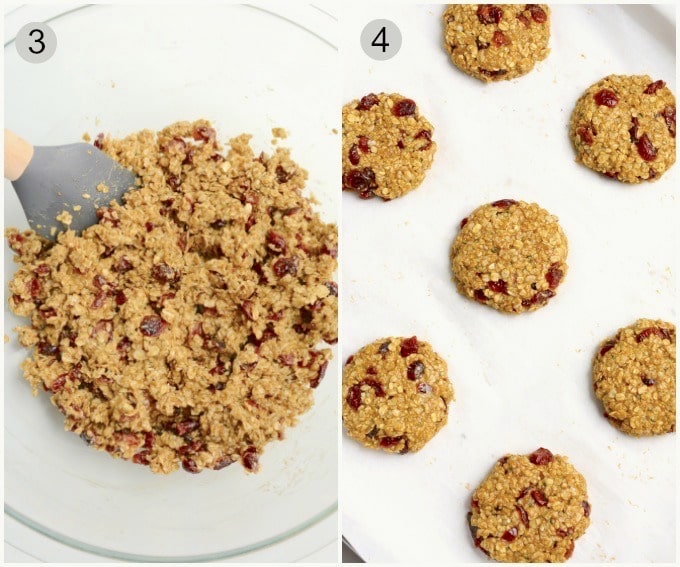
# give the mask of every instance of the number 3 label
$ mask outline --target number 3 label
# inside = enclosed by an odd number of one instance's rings
[[[378,60],[388,60],[395,56],[401,48],[402,38],[401,33],[397,25],[393,21],[382,19],[378,19],[370,22],[365,26],[361,34],[360,40],[362,48],[367,55],[373,59]]]
[[[31,63],[41,63],[46,61],[52,57],[56,51],[57,43],[56,35],[50,26],[44,23],[38,22],[33,22],[27,24],[21,28],[17,34],[15,42],[18,54],[25,60]]]

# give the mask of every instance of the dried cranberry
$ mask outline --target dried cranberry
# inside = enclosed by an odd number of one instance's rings
[[[498,24],[501,20],[503,15],[503,11],[500,7],[493,5],[486,4],[478,5],[477,12],[477,16],[480,23],[485,24]]]
[[[361,385],[362,384],[358,383],[349,388],[348,393],[346,397],[346,402],[352,409],[356,410],[360,407],[362,402],[361,391]]]
[[[556,531],[556,535],[563,538],[569,535],[569,531],[561,528],[558,528]]]
[[[120,274],[127,272],[133,269],[133,266],[125,256],[122,256],[115,265],[113,269]]]
[[[427,394],[432,393],[433,389],[432,388],[429,384],[422,382],[417,384],[416,388],[419,393],[423,394]]]
[[[548,289],[536,293],[529,299],[522,300],[522,307],[529,307],[537,304],[540,305],[545,305],[549,299],[555,296],[555,291]]]
[[[531,488],[530,487],[526,487],[522,489],[516,499],[517,500],[519,500],[525,497],[530,492]]]
[[[418,150],[421,151],[429,149],[432,145],[432,132],[429,130],[420,130],[414,137],[414,139],[424,139],[426,142]]]
[[[638,142],[638,135],[639,121],[637,117],[632,117],[631,122],[632,120],[632,126],[629,130],[630,140],[633,144]]]
[[[348,154],[348,158],[351,164],[355,166],[359,164],[360,159],[359,148],[357,144],[352,144],[352,145],[349,150]]]
[[[366,373],[370,375],[377,375],[377,370],[374,366],[370,366],[366,369]]]
[[[604,343],[599,352],[599,356],[603,356],[616,345],[616,341],[612,340],[610,340],[605,343]]]
[[[572,555],[575,547],[575,542],[573,541],[571,541],[568,548],[565,553],[565,556],[564,554],[565,559],[569,559]]]
[[[241,455],[243,465],[247,470],[251,471],[255,471],[258,467],[259,456],[255,447],[250,445]]]
[[[361,135],[363,136],[359,136],[358,141],[358,146],[360,150],[364,153],[369,153],[370,151],[369,142],[369,138],[366,136]]]
[[[380,446],[387,448],[392,447],[398,444],[404,439],[403,435],[401,436],[397,436],[393,437],[387,436],[380,439]]]
[[[398,117],[409,116],[415,114],[416,110],[416,104],[413,100],[405,98],[398,101],[394,103],[391,111],[394,116]]]
[[[188,458],[182,460],[182,466],[184,470],[190,473],[195,474],[199,473],[200,471],[194,459]]]
[[[500,293],[508,295],[507,287],[507,283],[502,279],[495,281],[487,281],[487,288],[496,293]]]
[[[384,355],[388,353],[389,351],[390,341],[386,341],[380,345],[378,349],[378,354]]]
[[[166,330],[167,326],[167,322],[157,315],[152,315],[146,316],[141,320],[140,326],[140,330],[143,335],[149,337],[156,337]]]
[[[355,110],[368,110],[375,105],[379,104],[379,99],[375,94],[371,93],[363,97],[362,97]]]
[[[496,30],[493,35],[492,42],[494,46],[499,47],[510,44],[510,41],[504,33],[500,30]]]
[[[376,397],[385,397],[385,392],[383,388],[381,383],[376,380],[370,378],[366,378],[359,383],[362,385],[367,385],[371,387],[374,391]]]
[[[612,90],[608,89],[602,89],[594,95],[594,99],[597,105],[604,106],[611,108],[615,107],[618,103],[618,97]]]
[[[192,132],[192,136],[194,140],[199,141],[205,141],[203,142],[214,141],[216,138],[216,132],[213,128],[204,126],[199,126]]]
[[[594,133],[590,126],[581,126],[576,130],[576,134],[578,135],[582,142],[588,145],[592,145],[594,142],[594,136],[593,138]]]
[[[508,71],[505,69],[491,70],[479,67],[478,70],[481,74],[488,77],[493,79],[505,75]]]
[[[39,276],[43,276],[49,274],[51,270],[46,264],[40,264],[35,268],[34,273]]]
[[[532,490],[530,494],[533,499],[535,502],[539,507],[543,507],[547,505],[548,504],[548,500],[543,493],[538,490]]]
[[[40,341],[37,345],[38,352],[42,355],[47,356],[56,356],[59,352],[59,347],[51,344],[45,341]]]
[[[297,275],[299,261],[296,256],[288,258],[280,258],[273,264],[272,268],[274,273],[277,277],[281,278],[288,274],[295,276]]]
[[[500,538],[507,542],[511,542],[515,540],[517,536],[518,532],[517,527],[513,527],[505,531]]]
[[[193,159],[196,152],[196,149],[192,147],[187,152],[183,161],[182,160],[182,165],[192,165],[193,163]]]
[[[335,282],[330,281],[332,282],[328,282],[325,284],[329,292],[330,296],[338,297],[338,284]]]
[[[662,80],[658,80],[651,83],[647,86],[643,92],[645,94],[654,94],[660,89],[665,87],[665,82]]]
[[[354,355],[350,355],[347,359],[345,363],[345,365],[347,365],[351,363],[354,359]]]
[[[403,141],[403,140],[399,139],[397,143],[397,147],[402,150],[405,149],[405,145]]]
[[[502,200],[498,200],[491,203],[492,206],[495,207],[502,209],[506,209],[513,205],[517,203],[517,201],[510,199],[500,199]]]
[[[529,10],[532,18],[536,23],[543,23],[547,21],[547,13],[538,5],[528,4],[525,9]]]
[[[133,455],[132,460],[134,463],[144,465],[149,465],[149,461],[150,451],[148,450],[143,450]]]
[[[585,517],[589,517],[591,512],[591,507],[590,503],[586,501],[582,501],[581,505],[582,505],[584,511],[584,515]]]
[[[181,179],[176,175],[172,174],[168,174],[166,178],[166,184],[174,190],[178,189],[180,187],[181,183]]]
[[[475,498],[474,497],[471,501],[471,508],[477,511],[481,510],[480,509],[478,500]]]
[[[460,223],[460,228],[462,229],[468,222],[468,218],[466,217],[462,219]]]
[[[232,464],[233,464],[234,460],[231,457],[227,456],[221,458],[217,460],[213,466],[213,470],[220,470]]]
[[[653,379],[646,376],[642,376],[641,380],[643,384],[644,384],[647,386],[652,386],[656,384],[656,381]]]
[[[31,297],[35,299],[40,294],[41,284],[37,278],[32,278],[27,285],[28,290]]]
[[[98,291],[94,299],[91,304],[91,308],[93,309],[97,309],[101,307],[104,303],[106,299],[107,296],[107,292],[103,290],[99,290],[101,291]]]
[[[115,303],[119,306],[124,304],[127,300],[127,298],[123,291],[119,290],[115,292]]]
[[[343,190],[352,190],[357,191],[361,199],[368,199],[372,197],[374,192],[378,187],[373,169],[367,167],[360,169],[354,169],[342,174],[342,180]]]
[[[400,350],[400,354],[402,357],[406,357],[412,354],[418,353],[418,341],[416,336],[403,340],[401,344]]]
[[[657,149],[653,145],[651,141],[645,132],[637,141],[637,149],[640,156],[646,161],[654,161],[657,156]]]
[[[667,105],[664,109],[661,114],[665,121],[670,134],[674,139],[676,136],[676,106]]]
[[[56,393],[61,390],[64,386],[66,381],[67,374],[61,374],[53,381],[49,389],[52,393]]]
[[[529,27],[530,25],[530,21],[524,14],[520,13],[521,14],[517,15],[517,19],[526,27]]]
[[[658,327],[649,327],[637,333],[636,338],[636,342],[639,343],[653,335],[655,335],[662,339],[669,340],[672,338],[668,330]]]
[[[180,280],[180,276],[179,271],[175,269],[164,263],[160,263],[153,266],[151,272],[152,277],[161,283],[175,283]]]
[[[407,370],[407,378],[413,381],[418,380],[423,374],[425,370],[425,365],[420,361],[415,361],[410,363]]]
[[[276,254],[280,254],[285,253],[286,249],[286,241],[283,236],[273,230],[269,230],[266,236],[266,240],[268,249],[272,251]]]
[[[556,289],[559,285],[565,273],[560,269],[560,263],[553,263],[549,268],[545,276],[545,278],[548,283],[550,289],[552,290]]]
[[[314,389],[318,387],[324,376],[328,366],[329,361],[324,361],[320,366],[316,377],[310,380],[310,387]]]
[[[227,224],[226,220],[220,219],[216,219],[216,220],[210,223],[211,228],[216,229],[220,229],[226,226]]]
[[[94,147],[101,150],[103,148],[104,134],[105,133],[98,133],[93,143]]]
[[[520,505],[516,505],[515,508],[519,515],[522,522],[525,526],[529,526],[529,520],[528,515],[524,508]]]
[[[486,302],[488,299],[484,293],[484,290],[480,289],[476,289],[478,290],[475,290],[473,295],[475,300],[479,302]]]
[[[173,424],[173,429],[176,434],[180,436],[184,436],[193,431],[199,427],[199,421],[189,419],[181,422],[177,422]]]
[[[46,319],[54,317],[57,313],[55,309],[50,307],[46,308],[42,308],[39,312],[42,317]]]
[[[536,465],[543,465],[548,464],[553,461],[553,454],[548,450],[544,448],[539,448],[530,455],[529,456],[530,462]]]

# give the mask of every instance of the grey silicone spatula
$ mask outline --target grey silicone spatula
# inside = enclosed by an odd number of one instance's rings
[[[135,187],[136,176],[97,148],[87,143],[78,143],[60,146],[33,146],[10,131],[5,130],[5,177],[11,181],[24,210],[30,226],[37,234],[54,241],[57,233],[68,228],[78,232],[98,222],[96,208],[107,204],[112,200],[120,201],[121,196],[129,189]],[[73,221],[68,225],[56,220],[65,211],[71,215]],[[97,187],[104,188],[101,184],[107,187],[107,192],[99,191]]]

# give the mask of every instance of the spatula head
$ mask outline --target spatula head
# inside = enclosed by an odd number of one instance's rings
[[[78,232],[97,223],[96,208],[107,205],[113,200],[120,202],[122,194],[135,186],[136,176],[91,144],[78,143],[61,146],[39,146],[34,148],[34,156],[22,176],[13,183],[31,228],[40,235],[54,241],[57,233],[69,228]],[[71,217],[70,225],[63,222]]]

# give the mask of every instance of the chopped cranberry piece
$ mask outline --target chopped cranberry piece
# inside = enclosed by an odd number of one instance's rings
[[[544,448],[539,448],[530,455],[529,456],[530,462],[536,465],[543,465],[548,464],[553,461],[553,454],[548,450]]]
[[[101,150],[103,148],[104,134],[105,133],[98,133],[93,143],[94,147]]]
[[[652,386],[656,384],[656,381],[653,379],[646,376],[642,376],[641,381],[647,386]]]
[[[267,247],[276,254],[281,254],[285,253],[286,249],[286,241],[283,236],[273,230],[269,230],[266,236]]]
[[[565,273],[560,269],[560,263],[553,263],[549,268],[545,276],[546,280],[548,283],[550,289],[552,290],[556,289],[559,285]]]
[[[508,71],[505,69],[491,70],[482,68],[478,68],[479,72],[484,75],[491,78],[496,78],[505,75]]]
[[[168,174],[166,178],[166,184],[174,190],[178,189],[180,187],[181,183],[181,179],[176,175],[172,174]]]
[[[27,285],[28,290],[31,298],[37,298],[40,292],[41,284],[37,278],[33,278]]]
[[[658,80],[649,84],[643,92],[645,94],[654,94],[660,89],[665,87],[665,82],[662,80]]]
[[[259,456],[255,447],[250,445],[241,455],[243,465],[247,470],[251,471],[255,471],[258,467]]]
[[[180,275],[178,270],[177,270],[164,263],[153,265],[151,273],[152,277],[161,283],[175,283],[180,280]]]
[[[416,336],[403,340],[401,344],[400,350],[400,354],[402,357],[406,357],[412,354],[418,353],[418,341]]]
[[[507,542],[511,542],[515,540],[517,536],[518,532],[516,527],[513,527],[505,531],[500,538]]]
[[[56,310],[53,308],[50,307],[42,309],[39,312],[42,317],[46,319],[56,316]]]
[[[285,258],[286,257],[278,259],[273,265],[272,268],[276,276],[280,278],[288,274],[295,276],[297,275],[298,267],[299,262],[297,257]]]
[[[388,436],[381,438],[380,442],[380,446],[387,448],[392,447],[398,444],[404,439],[403,435],[399,436],[392,437]]]
[[[502,209],[506,209],[513,205],[517,203],[517,201],[510,199],[500,199],[502,200],[498,200],[491,203],[492,206],[495,207]]]
[[[402,150],[405,148],[405,144],[404,144],[403,140],[400,139],[397,143],[397,147]]]
[[[194,140],[199,141],[205,141],[203,142],[214,141],[216,138],[216,132],[213,128],[204,126],[199,126],[192,132],[192,136]]]
[[[618,103],[618,97],[612,90],[608,89],[602,89],[594,95],[594,99],[597,105],[604,106],[611,108],[615,107]]]
[[[335,282],[330,281],[332,282],[328,282],[325,284],[329,292],[330,296],[338,297],[338,284]]]
[[[418,380],[423,374],[425,370],[425,365],[420,361],[415,361],[410,363],[407,370],[407,378],[413,381]]]
[[[121,274],[129,271],[133,269],[133,266],[125,256],[122,256],[118,261],[113,268],[117,273]]]
[[[294,173],[290,172],[287,172],[282,166],[278,165],[275,170],[276,179],[279,184],[285,183],[291,179]]]
[[[378,350],[378,354],[384,355],[389,352],[390,341],[386,341],[379,346]]]
[[[480,23],[485,24],[498,24],[501,20],[503,15],[503,11],[500,7],[493,5],[486,4],[478,5],[477,12],[477,16]]]
[[[543,23],[547,21],[547,13],[538,5],[530,4],[525,6],[528,11],[529,9],[532,19],[537,23]]]
[[[351,164],[355,166],[359,164],[360,158],[359,149],[357,145],[358,144],[353,144],[350,148],[348,154],[348,158]]]
[[[428,394],[432,392],[433,391],[432,387],[429,384],[422,382],[418,384],[416,388],[419,393],[424,394]]]
[[[93,309],[97,309],[101,307],[104,303],[106,299],[107,296],[107,292],[103,290],[99,290],[101,291],[98,291],[94,299],[91,304],[91,308]]]
[[[529,27],[530,25],[530,21],[525,15],[520,13],[517,17],[517,18],[525,27]]]
[[[416,104],[413,100],[405,98],[398,101],[393,105],[392,110],[392,114],[397,117],[409,116],[415,114],[416,110]]]
[[[51,344],[45,341],[40,341],[37,345],[38,352],[42,355],[47,356],[56,356],[59,352],[59,347]]]
[[[532,490],[530,494],[531,494],[531,496],[535,502],[539,507],[543,507],[547,505],[548,501],[544,494],[538,490]]]
[[[184,470],[190,473],[195,474],[199,473],[200,471],[194,459],[188,458],[182,460],[182,466]]]
[[[354,359],[354,355],[350,355],[347,359],[345,363],[345,365],[347,365],[351,363]]]
[[[141,320],[140,326],[140,330],[143,335],[149,337],[156,337],[166,330],[167,326],[167,322],[157,315],[152,315],[146,316]]]
[[[516,505],[515,508],[519,515],[522,522],[525,526],[529,526],[529,520],[528,515],[524,508],[520,505]]]
[[[460,228],[462,229],[468,222],[468,218],[466,217],[462,219],[460,223]]]
[[[524,487],[526,488],[522,489],[516,499],[517,500],[519,500],[525,497],[530,492],[531,488],[529,487]]]
[[[478,500],[475,498],[474,497],[471,501],[471,508],[477,511],[481,510],[480,509]]]
[[[347,403],[352,409],[356,410],[360,407],[362,402],[361,391],[361,385],[362,384],[358,383],[349,388],[346,398]]]
[[[363,136],[359,136],[358,141],[358,146],[361,151],[366,154],[370,152],[369,142],[369,138],[366,136],[361,135]]]
[[[665,121],[670,134],[674,139],[676,136],[676,110],[675,106],[667,105],[664,109],[661,114]]]
[[[595,142],[593,137],[594,133],[590,126],[580,126],[576,131],[577,135],[578,135],[582,142],[588,145],[591,145]]]
[[[227,457],[222,457],[221,459],[217,460],[213,467],[212,466],[213,470],[220,470],[232,464],[233,464],[234,460],[230,457],[226,456]]]
[[[658,327],[650,327],[643,330],[636,335],[636,342],[639,343],[653,335],[655,335],[662,339],[669,340],[672,338],[668,330]]]
[[[529,307],[536,304],[543,305],[547,303],[549,299],[555,296],[555,292],[549,289],[538,292],[533,295],[531,299],[526,300],[522,300],[522,306]]]
[[[61,374],[53,381],[49,389],[52,393],[56,393],[61,390],[64,386],[66,381],[67,374]]]
[[[565,553],[565,559],[569,559],[572,555],[575,547],[575,542],[573,541],[571,541],[569,546]]]
[[[188,150],[182,163],[182,165],[192,165],[193,163],[193,159],[196,152],[196,149],[192,147]]]
[[[565,537],[570,533],[566,530],[561,528],[558,528],[556,531],[556,535],[558,535],[560,537]]]
[[[376,182],[374,171],[371,168],[367,167],[362,169],[353,169],[348,172],[343,174],[342,178],[343,190],[353,190],[359,192],[359,196],[363,199],[368,199],[372,197],[375,190],[378,186]]]
[[[184,436],[193,431],[199,427],[198,421],[194,420],[186,420],[181,422],[177,422],[173,424],[173,428],[175,433],[180,436]]]
[[[356,110],[368,110],[375,105],[379,104],[379,99],[375,94],[371,93],[362,98],[356,108]]]
[[[323,378],[328,367],[329,361],[324,361],[320,366],[316,377],[310,380],[310,387],[314,389],[318,387],[319,384]]]
[[[34,273],[39,276],[43,276],[49,274],[51,270],[46,264],[40,264],[35,268]]]
[[[585,517],[589,517],[591,512],[591,507],[590,503],[586,501],[582,501],[582,504],[581,502],[584,511],[584,515]]]
[[[371,366],[366,369],[366,373],[370,375],[377,375],[377,369],[373,366]]]
[[[657,149],[653,145],[651,141],[645,132],[637,141],[637,149],[640,156],[646,161],[654,161],[657,156]]]
[[[604,343],[599,352],[599,356],[603,356],[616,345],[616,341],[612,340],[610,340],[605,343]]]
[[[360,382],[360,384],[364,384],[369,386],[373,388],[374,392],[377,397],[384,397],[385,393],[381,383],[373,379],[367,378]]]
[[[210,224],[211,227],[215,229],[220,229],[226,226],[227,222],[225,220],[221,219],[217,219]]]
[[[510,41],[504,33],[500,30],[496,30],[493,35],[492,42],[494,46],[499,47],[510,44]]]
[[[633,144],[638,142],[638,135],[639,121],[637,117],[632,117],[631,122],[632,120],[632,126],[629,130],[630,140]]]
[[[478,290],[475,290],[473,295],[475,300],[479,302],[486,302],[488,299],[484,293],[484,290],[480,289],[476,289]]]
[[[132,461],[137,464],[145,465],[149,465],[149,460],[150,450],[143,450],[133,455]]]
[[[496,293],[500,293],[508,295],[507,286],[507,282],[501,279],[497,281],[488,281],[487,286],[490,290]]]

